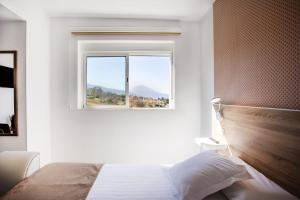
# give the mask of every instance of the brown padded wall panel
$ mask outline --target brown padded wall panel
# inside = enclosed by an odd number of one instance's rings
[[[214,74],[215,84],[215,96],[221,97],[224,103],[228,104],[294,109],[300,109],[300,0],[217,0],[214,4],[214,50],[215,70]]]

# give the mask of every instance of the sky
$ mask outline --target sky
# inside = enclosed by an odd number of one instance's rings
[[[87,60],[87,83],[90,84],[109,88],[121,90],[125,91],[125,57],[88,57]]]
[[[170,93],[170,58],[163,56],[129,56],[129,86],[130,90],[139,85],[143,85],[152,89],[158,92],[168,94]],[[125,57],[87,57],[87,80],[88,84],[96,85],[120,90],[125,90]]]

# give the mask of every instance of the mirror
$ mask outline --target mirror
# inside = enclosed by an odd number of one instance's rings
[[[18,134],[17,119],[17,80],[16,73],[17,75],[17,51],[0,51],[0,136],[15,136]]]

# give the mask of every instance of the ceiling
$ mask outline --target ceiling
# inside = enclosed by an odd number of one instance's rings
[[[2,5],[0,3],[0,21],[18,21],[23,20],[18,16]]]
[[[11,3],[24,4],[24,8],[30,6],[40,9],[48,15],[54,17],[101,17],[124,18],[142,18],[167,19],[190,20],[199,20],[206,12],[210,7],[213,1],[214,0],[25,0],[9,0]]]

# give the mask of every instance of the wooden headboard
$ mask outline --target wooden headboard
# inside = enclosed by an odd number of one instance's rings
[[[300,198],[300,111],[279,109],[262,108],[241,106],[221,105],[221,112],[223,116],[222,125],[224,129],[226,138],[229,144],[229,147],[233,154],[238,156],[256,169],[288,191]]]

